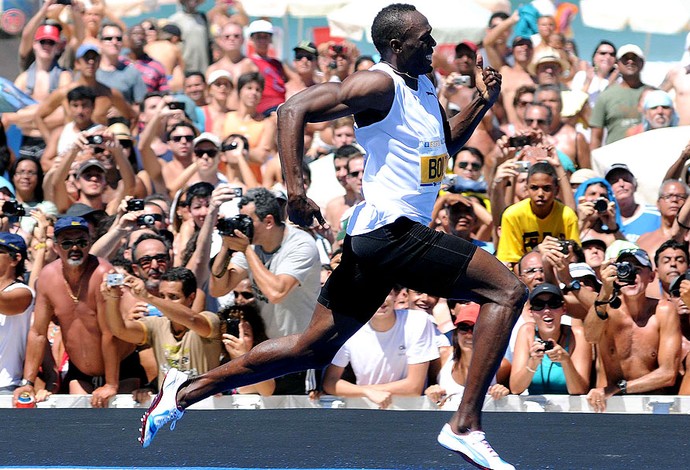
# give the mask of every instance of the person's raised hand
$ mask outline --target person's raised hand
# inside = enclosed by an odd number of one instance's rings
[[[475,70],[475,81],[477,90],[482,98],[489,103],[492,104],[497,100],[501,89],[502,77],[500,73],[491,67],[483,68],[483,59],[481,55],[477,55]]]
[[[326,229],[330,229],[329,225],[324,218],[319,207],[314,201],[302,194],[290,195],[288,198],[288,216],[291,221],[297,225],[308,228],[316,227]]]

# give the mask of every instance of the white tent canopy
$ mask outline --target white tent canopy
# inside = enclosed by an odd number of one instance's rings
[[[656,0],[652,2],[648,0],[581,0],[580,5],[583,23],[589,27],[616,31],[623,30],[628,26],[634,31],[647,33],[676,34],[687,30],[690,23],[690,0]]]
[[[432,35],[438,43],[457,43],[463,40],[471,40],[477,42],[483,37],[491,14],[490,10],[481,6],[474,0],[410,0],[406,2],[416,6],[418,10],[426,16],[433,29]],[[383,7],[396,2],[388,0],[352,0],[345,6],[328,14],[328,22],[332,35],[359,41],[366,35],[366,39],[371,42],[371,25],[376,15]]]

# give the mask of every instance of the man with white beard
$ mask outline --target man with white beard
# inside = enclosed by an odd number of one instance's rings
[[[36,301],[33,324],[29,330],[23,380],[20,387],[15,390],[14,400],[24,391],[34,395],[34,384],[46,348],[48,324],[54,319],[61,327],[64,344],[69,357],[69,369],[63,380],[63,391],[75,394],[91,394],[91,406],[100,408],[108,406],[109,399],[119,392],[126,393],[141,386],[138,380],[127,380],[126,377],[141,379],[144,374],[136,354],[130,355],[134,349],[134,345],[123,342],[114,337],[106,324],[104,314],[105,302],[100,286],[104,277],[112,268],[108,261],[89,254],[91,243],[88,224],[84,218],[67,216],[59,219],[54,226],[55,248],[60,257],[43,268],[36,283]],[[120,386],[120,379],[128,381]]]

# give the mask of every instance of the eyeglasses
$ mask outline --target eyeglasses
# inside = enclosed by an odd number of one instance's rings
[[[299,61],[305,58],[310,61],[312,61],[316,60],[316,56],[312,54],[304,52],[296,52],[295,55],[295,61]]]
[[[195,139],[194,135],[180,135],[176,136],[171,136],[170,140],[171,140],[178,143],[184,140],[186,142],[191,142]]]
[[[668,201],[675,199],[684,201],[687,200],[688,196],[687,194],[676,194],[670,193],[672,194],[668,194],[660,195],[659,198]]]
[[[89,243],[87,239],[81,238],[74,240],[64,240],[58,243],[63,250],[68,251],[73,247],[77,247],[83,249],[87,247]]]
[[[58,43],[54,41],[47,39],[42,39],[38,41],[41,45],[45,46],[49,46],[53,47],[54,46]]]
[[[352,178],[356,178],[360,177],[363,173],[363,171],[356,171],[352,172],[349,172],[347,176]]]
[[[196,149],[195,148],[194,153],[198,158],[203,158],[206,156],[211,159],[215,158],[218,153],[218,150],[214,149]]]
[[[250,300],[254,298],[254,293],[252,292],[243,292],[233,291],[234,296],[237,298],[237,297],[241,297],[245,299],[246,300]]]
[[[534,268],[529,268],[524,270],[523,272],[525,275],[532,276],[536,274],[537,273],[544,273],[544,268],[542,267],[532,267]]]
[[[28,170],[24,171],[17,171],[15,174],[15,175],[20,176],[25,176],[34,177],[38,175],[39,174],[35,171]]]
[[[473,332],[474,326],[474,324],[462,323],[461,323],[456,326],[457,330],[461,333],[464,333]]]
[[[167,264],[169,261],[169,256],[166,254],[159,254],[151,256],[144,256],[133,262],[141,267],[146,268],[150,266],[154,260],[159,264]]]
[[[458,168],[463,169],[467,169],[469,166],[472,171],[478,171],[480,170],[482,166],[480,163],[476,162],[468,162],[464,161],[466,162],[458,162],[457,164]]]
[[[526,118],[525,121],[525,123],[529,125],[529,124],[536,123],[539,125],[543,125],[547,124],[547,123],[546,119],[532,119]]]
[[[555,310],[563,307],[564,301],[556,297],[552,297],[548,300],[538,299],[534,299],[531,303],[531,311],[543,311],[547,306],[551,310]]]
[[[119,42],[120,42],[123,40],[123,36],[107,36],[102,38],[102,41]]]

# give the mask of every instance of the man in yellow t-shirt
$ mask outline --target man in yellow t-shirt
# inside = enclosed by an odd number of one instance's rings
[[[580,244],[577,214],[573,210],[555,199],[559,187],[555,169],[549,162],[541,161],[531,165],[528,175],[527,186],[529,197],[507,208],[502,216],[501,235],[498,246],[497,257],[500,261],[509,265],[517,263],[524,254],[531,251],[549,235],[562,240],[573,240]]]

